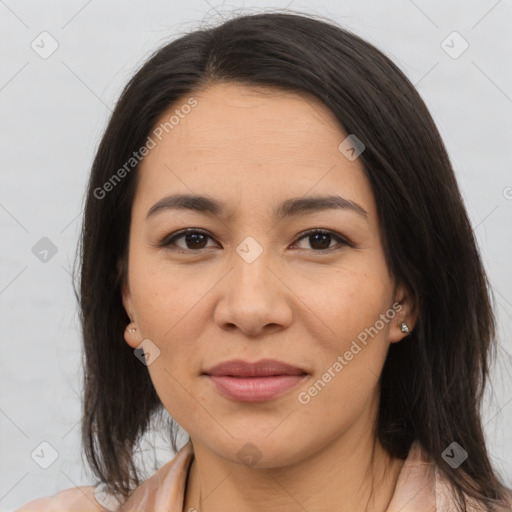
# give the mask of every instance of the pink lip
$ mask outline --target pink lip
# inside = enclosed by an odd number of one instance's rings
[[[234,360],[219,364],[204,372],[214,384],[217,390],[229,397],[240,401],[251,402],[265,401],[277,397],[294,387],[306,377],[307,373],[300,368],[275,360],[265,359],[252,364],[241,360]]]

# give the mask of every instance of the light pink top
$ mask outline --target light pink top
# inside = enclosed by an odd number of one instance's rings
[[[14,512],[178,512],[182,512],[186,480],[193,455],[191,443],[187,443],[175,456],[135,490],[122,508],[116,500],[106,499],[99,490],[91,486],[77,487],[64,490],[52,497],[39,499],[33,501]],[[451,512],[455,510],[447,482],[437,467],[432,463],[427,462],[419,444],[415,442],[411,447],[409,454],[400,472],[394,494],[386,512]],[[484,509],[474,505],[467,512],[479,512]],[[505,508],[503,512],[512,511],[512,500],[510,506]]]

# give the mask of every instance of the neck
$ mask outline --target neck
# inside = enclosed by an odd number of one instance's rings
[[[369,430],[362,436],[360,430],[336,439],[322,450],[292,466],[258,469],[234,463],[219,457],[197,441],[193,441],[195,456],[190,469],[183,511],[196,510],[200,512],[254,512],[264,510],[270,512],[286,510],[295,511],[322,512],[329,509],[338,512],[351,512],[355,510],[373,512],[385,512],[393,495],[403,460],[391,459]]]

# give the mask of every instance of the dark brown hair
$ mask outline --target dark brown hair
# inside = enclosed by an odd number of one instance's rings
[[[506,492],[491,465],[484,438],[480,408],[495,339],[495,327],[490,290],[473,233],[447,152],[434,122],[417,91],[395,64],[375,47],[329,21],[289,12],[237,16],[215,27],[204,28],[182,36],[156,51],[127,84],[114,110],[94,159],[87,194],[80,248],[80,284],[78,289],[85,354],[82,436],[86,458],[93,471],[110,489],[126,497],[141,480],[134,462],[134,449],[163,407],[148,375],[122,336],[129,319],[121,302],[121,285],[126,276],[127,246],[137,172],[136,166],[104,194],[97,193],[146,141],[158,118],[170,105],[217,82],[235,82],[252,86],[267,86],[317,97],[332,111],[348,134],[355,134],[366,146],[360,157],[376,200],[387,264],[396,281],[407,285],[419,309],[418,323],[406,342],[392,344],[383,369],[377,435],[386,450],[394,457],[405,458],[412,443],[416,439],[453,485],[461,510],[465,509],[465,494],[488,506],[499,502]],[[442,459],[442,452],[455,440],[470,454],[466,461],[455,471]],[[177,450],[174,425],[169,431],[171,444]]]

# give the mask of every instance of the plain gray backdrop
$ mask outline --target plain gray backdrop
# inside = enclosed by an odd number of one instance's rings
[[[70,275],[79,231],[83,196],[93,155],[112,109],[125,83],[152,50],[192,29],[216,22],[237,12],[247,13],[286,8],[326,16],[373,43],[394,61],[414,83],[429,108],[446,143],[481,250],[496,299],[500,344],[491,390],[486,397],[484,424],[493,461],[508,485],[512,487],[512,375],[510,363],[512,323],[512,170],[512,69],[512,0],[483,0],[478,2],[407,0],[339,0],[311,2],[239,2],[232,4],[201,0],[182,2],[157,0],[116,2],[95,0],[49,1],[0,0],[0,136],[1,158],[0,217],[2,254],[0,273],[0,324],[2,356],[0,360],[0,511],[12,510],[37,497],[47,496],[65,488],[93,483],[81,462],[79,433],[81,377],[81,352],[75,300]],[[51,456],[53,450],[43,443],[49,443],[59,457],[45,470],[36,462],[38,452]],[[174,454],[157,439],[158,464],[163,464]]]

